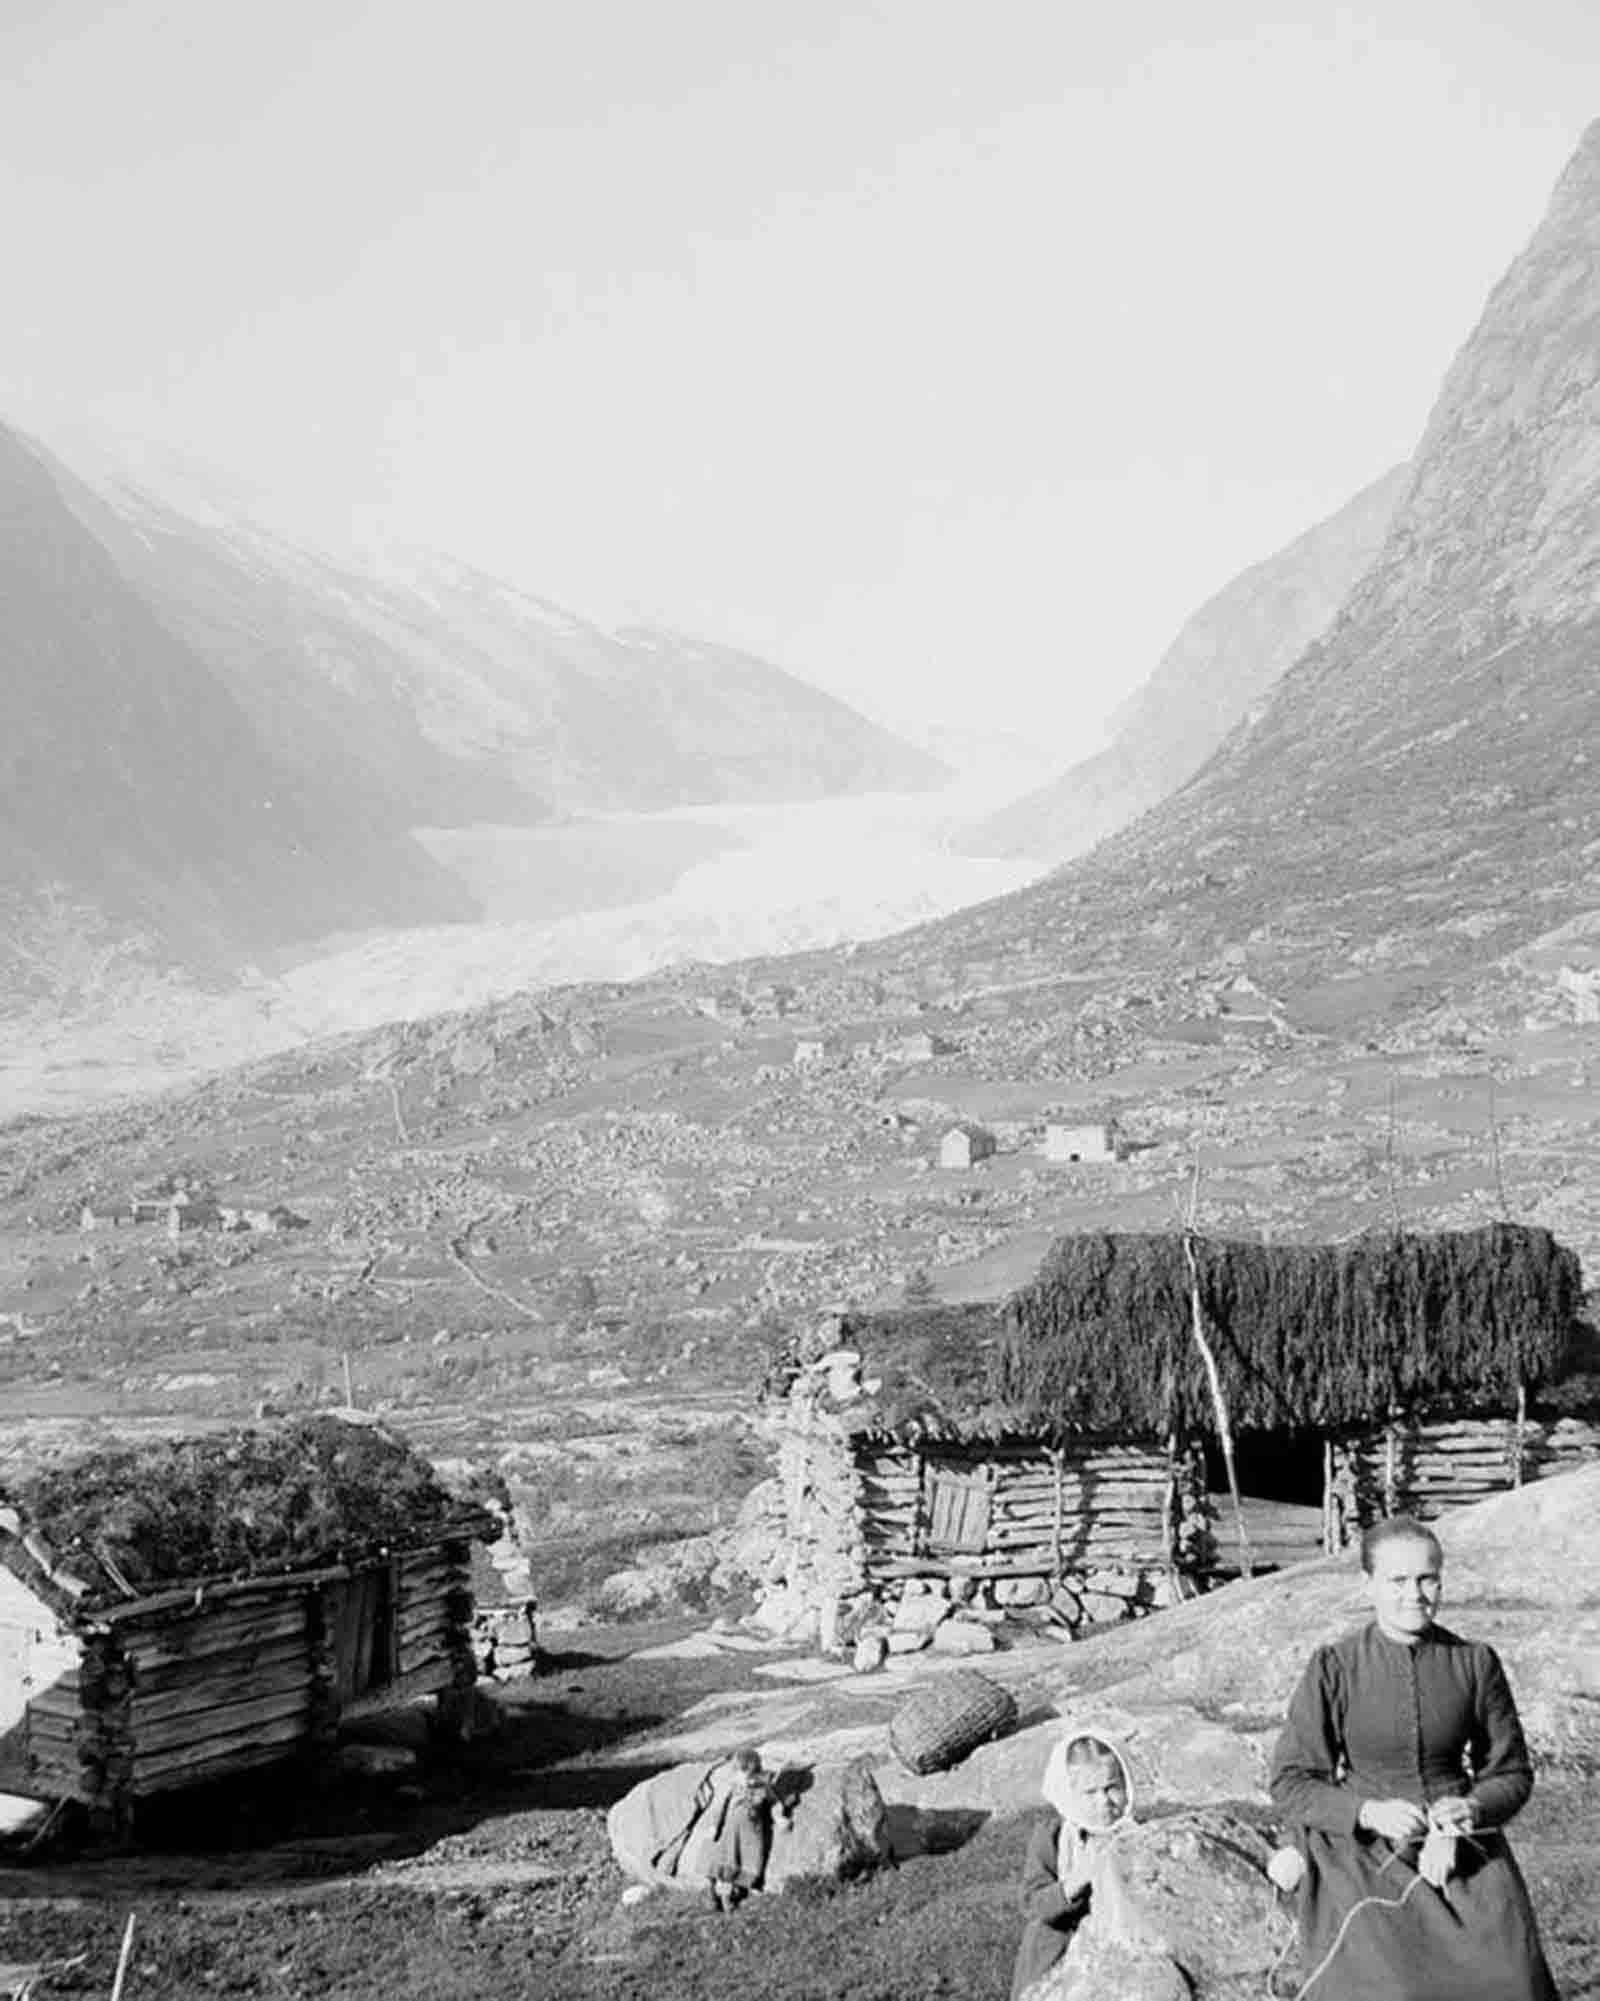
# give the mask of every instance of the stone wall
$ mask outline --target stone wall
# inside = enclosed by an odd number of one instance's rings
[[[1054,1448],[1036,1441],[911,1447],[880,1435],[852,1435],[836,1397],[838,1372],[803,1371],[781,1407],[777,1450],[785,1532],[767,1579],[760,1616],[773,1628],[831,1649],[847,1647],[862,1633],[882,1633],[892,1651],[934,1642],[944,1624],[991,1626],[1020,1611],[1074,1631],[1139,1615],[1198,1590],[1216,1560],[1201,1457],[1138,1445],[1070,1442]],[[955,1651],[982,1651],[982,1636],[969,1632],[962,1641],[947,1632],[943,1643]]]

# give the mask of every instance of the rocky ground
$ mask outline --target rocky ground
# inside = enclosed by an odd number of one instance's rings
[[[1289,1927],[1242,1862],[1275,1835],[1261,1789],[1262,1755],[1308,1646],[1356,1617],[1360,1599],[1347,1562],[1321,1561],[1223,1591],[1145,1624],[1077,1646],[1019,1645],[983,1664],[1019,1701],[1019,1728],[946,1773],[916,1780],[887,1751],[886,1721],[909,1690],[941,1668],[920,1656],[868,1677],[743,1638],[736,1627],[614,1630],[552,1657],[543,1676],[508,1688],[505,1725],[459,1765],[317,1797],[283,1789],[188,1800],[135,1858],[51,1852],[0,1866],[0,1961],[47,1966],[36,1995],[106,1993],[129,1916],[136,1918],[127,2001],[167,2001],[202,1993],[373,2000],[396,1991],[434,2001],[487,1995],[729,2001],[756,1986],[783,2001],[1001,2001],[1017,1939],[1016,1884],[1046,1752],[1066,1719],[1096,1718],[1130,1746],[1147,1868],[1193,1892],[1213,1867],[1239,1880],[1210,1891],[1236,1913],[1225,1941],[1200,1926],[1184,1950],[1210,1956],[1195,1988],[1201,2001],[1257,2001]],[[1600,1575],[1590,1528],[1600,1497],[1600,1467],[1465,1510],[1447,1525],[1449,1619],[1501,1647],[1529,1725],[1541,1779],[1515,1836],[1565,2001],[1600,1995],[1600,1824],[1592,1791],[1600,1744]],[[660,1894],[628,1907],[603,1834],[605,1811],[632,1783],[667,1763],[754,1742],[772,1763],[828,1764],[868,1756],[907,1854],[892,1868],[853,1885],[801,1887],[722,1917],[700,1899]]]

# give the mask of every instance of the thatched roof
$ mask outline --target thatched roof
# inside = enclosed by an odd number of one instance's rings
[[[101,1450],[44,1468],[0,1491],[0,1558],[54,1601],[81,1612],[196,1582],[266,1576],[363,1561],[458,1536],[492,1538],[498,1527],[488,1511],[446,1490],[429,1461],[396,1434],[379,1425],[320,1415],[268,1429],[243,1430]]]
[[[1382,1420],[1392,1407],[1511,1408],[1520,1383],[1532,1393],[1559,1380],[1569,1363],[1583,1294],[1579,1259],[1544,1230],[1499,1224],[1477,1230],[1426,1235],[1376,1234],[1338,1245],[1271,1245],[1193,1238],[1204,1317],[1234,1427],[1339,1429]],[[852,1417],[856,1430],[973,1438],[1077,1433],[1150,1439],[1214,1429],[1210,1395],[1192,1331],[1190,1273],[1182,1236],[1096,1233],[1063,1237],[1052,1247],[1035,1278],[1002,1303],[847,1316],[840,1337],[863,1352],[862,1373],[880,1386]]]

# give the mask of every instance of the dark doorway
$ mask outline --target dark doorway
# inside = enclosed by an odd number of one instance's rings
[[[1322,1552],[1323,1440],[1320,1432],[1244,1431],[1234,1437],[1235,1462],[1253,1568],[1260,1572],[1311,1558]],[[1221,1445],[1208,1438],[1205,1446],[1206,1466],[1221,1575],[1230,1575],[1240,1561]]]

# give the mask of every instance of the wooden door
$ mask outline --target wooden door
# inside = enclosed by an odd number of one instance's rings
[[[993,1498],[993,1474],[989,1466],[969,1466],[929,1460],[924,1462],[924,1487],[925,1555],[982,1554],[987,1549]]]

